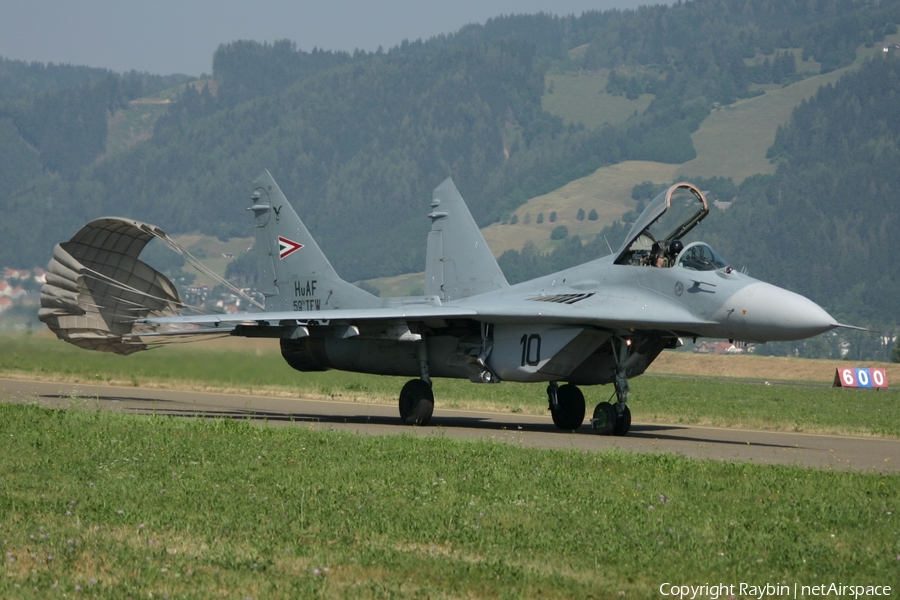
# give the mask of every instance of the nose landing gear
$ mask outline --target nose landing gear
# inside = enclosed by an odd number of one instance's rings
[[[617,400],[615,405],[605,402],[599,403],[595,408],[591,422],[593,430],[600,435],[612,435],[623,436],[627,434],[631,425],[631,414],[627,404],[629,388],[627,375],[630,341],[621,338],[617,338],[619,342],[619,351],[616,363],[616,371],[614,383]]]

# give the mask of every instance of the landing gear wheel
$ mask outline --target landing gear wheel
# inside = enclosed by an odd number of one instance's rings
[[[576,386],[569,383],[558,388],[557,393],[558,408],[555,410],[551,409],[551,415],[554,423],[559,429],[572,431],[579,428],[583,424],[585,413],[585,401],[581,390]]]
[[[430,385],[421,379],[415,379],[407,382],[402,389],[399,398],[399,411],[402,420],[405,424],[423,426],[427,425],[433,413],[434,403],[434,396]]]
[[[612,433],[617,436],[623,436],[627,434],[630,429],[631,421],[631,414],[627,405],[623,407],[623,412],[617,416],[616,422]]]
[[[595,407],[591,424],[594,431],[600,435],[609,435],[613,433],[617,423],[617,415],[615,407],[608,402],[601,402]]]

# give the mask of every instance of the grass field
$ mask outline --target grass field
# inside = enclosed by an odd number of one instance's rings
[[[228,420],[184,420],[75,410],[57,411],[22,405],[0,405],[0,540],[3,544],[0,595],[5,598],[213,598],[655,598],[661,583],[742,582],[900,584],[900,477],[689,460],[664,454],[632,455],[617,451],[590,453],[519,448],[501,443],[450,440],[444,437],[370,436],[259,426]]]
[[[277,428],[234,420],[146,417],[76,408],[60,412],[32,405],[0,404],[0,598],[175,598],[657,598],[661,583],[831,583],[900,586],[900,480],[898,476],[691,460],[671,455],[539,450],[492,442],[453,440],[443,436],[365,436],[297,427]],[[769,428],[900,436],[896,392],[865,393],[824,388],[838,362],[665,353],[653,373],[633,380],[632,407],[636,420],[714,423]],[[89,352],[41,335],[0,338],[0,376],[231,390],[288,396],[307,395],[394,404],[402,379],[342,373],[298,373],[287,368],[271,340],[223,339],[214,343],[168,347],[128,357]],[[439,405],[543,412],[543,386],[507,384],[488,386],[437,379],[435,387]],[[612,392],[609,386],[588,390],[590,403]],[[897,364],[888,370],[889,381],[900,375]],[[765,385],[790,380],[807,385]]]
[[[900,436],[900,396],[893,390],[878,392],[828,388],[840,361],[815,361],[754,357],[721,357],[665,352],[646,375],[631,380],[630,405],[635,422],[689,423],[782,430]],[[46,336],[11,336],[0,339],[4,350],[0,357],[0,376],[203,390],[218,390],[284,397],[330,398],[359,402],[394,404],[406,379],[344,372],[298,373],[285,364],[273,340],[244,340],[227,338],[205,345],[194,344],[166,347],[127,357],[84,351]],[[463,380],[437,379],[434,386],[438,407],[480,409],[530,414],[546,414],[545,386],[534,384],[477,385]],[[611,385],[583,388],[589,408],[613,394]],[[888,381],[900,381],[900,365],[886,365]],[[778,385],[792,380],[806,385]]]
[[[606,123],[617,125],[624,123],[635,113],[640,114],[647,109],[654,97],[650,94],[643,94],[635,100],[629,100],[624,95],[614,96],[605,91],[608,81],[608,69],[597,72],[582,71],[563,73],[548,73],[545,78],[545,92],[542,98],[542,109],[562,118],[565,123],[583,124],[587,129],[594,129]]]

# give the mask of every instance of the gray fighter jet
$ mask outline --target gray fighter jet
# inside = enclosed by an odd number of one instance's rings
[[[254,215],[260,293],[266,298],[260,313],[187,315],[173,284],[137,258],[146,243],[155,237],[176,245],[157,227],[126,219],[106,218],[90,222],[71,240],[56,247],[42,295],[41,317],[61,338],[87,348],[128,354],[168,335],[226,333],[234,336],[279,338],[284,359],[298,371],[340,370],[412,377],[399,394],[399,417],[408,424],[427,425],[433,413],[432,377],[465,378],[484,385],[506,381],[547,383],[548,406],[555,424],[562,430],[577,430],[585,419],[585,400],[579,386],[613,384],[618,401],[597,403],[590,423],[598,434],[626,435],[632,422],[628,406],[629,378],[640,375],[664,349],[678,347],[681,338],[721,338],[751,342],[803,339],[843,326],[815,303],[800,295],[757,280],[734,269],[706,243],[681,241],[710,211],[702,191],[690,183],[675,184],[658,195],[641,214],[620,248],[611,255],[525,283],[509,285],[451,179],[435,188],[429,220],[424,296],[381,299],[341,280],[267,170],[254,182],[248,210]]]

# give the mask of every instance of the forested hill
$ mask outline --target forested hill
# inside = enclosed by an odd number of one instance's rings
[[[504,217],[530,197],[556,188],[603,165],[634,158],[680,164],[696,156],[690,137],[712,108],[759,93],[753,85],[798,79],[791,48],[799,48],[828,70],[851,63],[858,45],[878,42],[900,22],[900,0],[745,1],[697,0],[668,6],[586,13],[579,17],[509,16],[426,41],[406,42],[385,52],[345,54],[324,51],[302,52],[292,42],[239,42],[219,47],[214,56],[213,86],[187,87],[156,125],[153,138],[117,155],[105,155],[105,135],[94,113],[69,111],[70,101],[110,115],[133,95],[121,93],[123,78],[92,80],[61,90],[25,96],[0,104],[0,157],[26,157],[10,178],[0,228],[0,265],[44,264],[55,242],[66,239],[86,220],[113,213],[150,221],[175,234],[195,230],[224,237],[247,234],[246,197],[248,183],[265,167],[271,171],[343,276],[351,280],[422,269],[430,190],[447,176],[453,176],[481,225]],[[550,69],[610,69],[610,93],[653,95],[649,108],[621,125],[590,129],[566,125],[541,109],[545,73]],[[39,116],[59,99],[64,119],[41,129]],[[54,154],[60,145],[72,150],[83,139],[82,152]],[[746,61],[765,56],[767,61],[757,68]]]
[[[120,75],[107,70],[77,66],[30,63],[0,59],[0,180],[6,189],[14,192],[58,174],[71,181],[83,175],[82,171],[104,154],[108,131],[108,120],[133,100],[190,80],[187,76],[161,76],[133,71]],[[18,264],[1,251],[8,264]],[[68,214],[64,212],[55,218],[68,218]]]
[[[103,80],[114,73],[106,69],[65,64],[59,65],[6,59],[0,56],[0,101],[6,101],[22,97],[46,92],[50,93],[72,88],[89,82]]]

